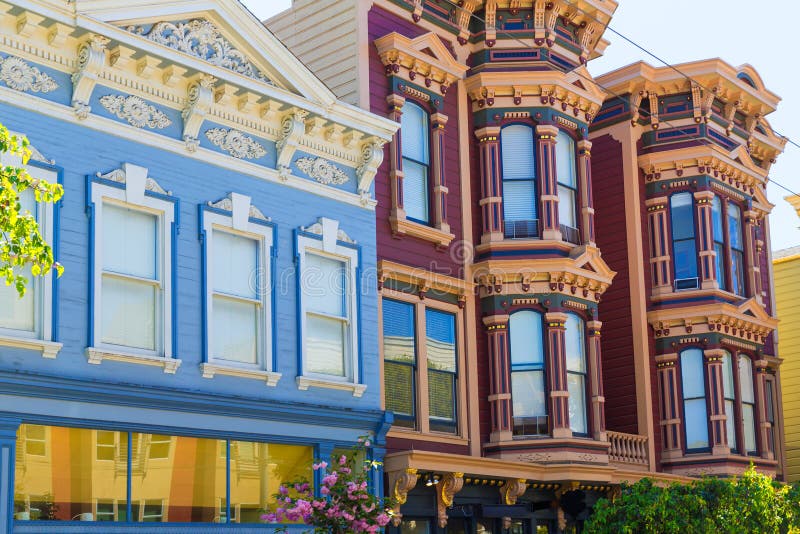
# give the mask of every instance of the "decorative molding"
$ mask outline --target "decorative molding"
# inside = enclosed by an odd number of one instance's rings
[[[349,176],[341,169],[324,158],[318,157],[303,157],[294,161],[298,168],[311,178],[315,179],[318,182],[327,185],[340,185],[349,182]]]
[[[0,58],[0,80],[13,90],[47,93],[58,88],[58,84],[50,76],[18,57],[14,56],[8,56],[5,58]]]
[[[252,369],[246,369],[209,363],[202,363],[200,367],[203,378],[212,378],[217,374],[245,378],[264,380],[267,386],[275,387],[283,374],[268,371]]]
[[[186,148],[190,152],[195,152],[199,145],[199,130],[214,101],[214,86],[218,80],[215,77],[203,74],[197,81],[189,85],[187,97],[187,105],[182,112],[182,117],[184,121],[183,138]]]
[[[206,137],[215,145],[226,151],[232,156],[239,159],[258,159],[266,155],[266,149],[259,143],[239,130],[219,128],[213,128],[205,132]]]
[[[393,217],[390,220],[393,235],[398,236],[409,236],[430,242],[439,247],[448,247],[456,235],[449,232],[444,232],[436,228],[411,221],[405,218]]]
[[[49,159],[44,156],[36,147],[29,143],[28,148],[30,151],[30,160],[48,164],[53,165],[55,162],[55,160]]]
[[[394,500],[392,519],[393,526],[399,527],[402,521],[403,514],[401,512],[401,506],[407,502],[408,493],[413,490],[417,483],[419,478],[418,471],[416,468],[406,468],[405,470],[392,472],[388,473],[391,496]]]
[[[155,107],[146,102],[138,96],[107,95],[100,98],[100,102],[106,110],[114,114],[119,118],[124,119],[131,125],[138,128],[148,127],[154,129],[161,129],[169,126],[173,123],[166,115]]]
[[[298,376],[296,379],[298,389],[304,391],[309,389],[309,387],[315,387],[347,391],[351,391],[353,396],[358,398],[362,397],[368,386],[364,384],[357,384],[350,382],[342,382],[304,376]]]
[[[233,213],[233,205],[232,194],[229,195],[215,202],[209,201],[206,203],[210,207]],[[272,219],[263,214],[257,207],[251,204],[248,213],[248,218],[252,218],[268,222]]]
[[[276,144],[277,154],[277,158],[276,167],[283,176],[287,176],[292,173],[289,167],[293,155],[299,145],[300,140],[305,133],[305,121],[309,114],[306,110],[295,109],[282,118],[280,138]]]
[[[323,218],[319,218],[317,222],[305,227],[301,227],[301,231],[325,237],[326,221],[330,221],[330,219]],[[336,240],[342,242],[353,244],[358,243],[350,237],[344,230],[338,227],[338,221],[333,221],[337,224],[336,236]]]
[[[362,145],[361,152],[361,162],[357,169],[358,185],[358,192],[364,197],[368,198],[371,185],[383,160],[384,154],[383,147],[387,141],[384,140],[374,139]]]
[[[96,174],[97,178],[123,184],[127,184],[127,174],[124,168],[119,168],[106,173],[97,172]],[[172,195],[172,191],[167,191],[162,188],[154,178],[147,177],[145,183],[145,191],[149,191],[155,193],[168,196]]]
[[[60,343],[36,339],[8,336],[0,336],[0,346],[40,351],[43,358],[50,359],[55,359],[64,344]]]
[[[88,363],[94,365],[98,365],[107,360],[161,367],[165,374],[175,374],[182,361],[181,359],[168,358],[161,356],[149,356],[131,353],[127,353],[109,349],[87,347],[86,354]]]
[[[446,473],[438,485],[436,493],[437,501],[437,517],[440,528],[445,528],[448,520],[447,509],[453,505],[454,497],[462,488],[464,483],[464,473],[456,472],[454,473]]]
[[[73,88],[72,105],[76,115],[81,120],[87,118],[91,110],[89,103],[100,72],[105,67],[106,57],[106,48],[110,40],[103,36],[93,34],[90,39],[80,45],[78,51],[77,70],[72,76]]]
[[[182,52],[248,77],[273,85],[275,84],[256,67],[252,63],[245,54],[238,50],[222,35],[220,31],[211,21],[204,19],[194,19],[187,22],[159,22],[155,24],[148,30],[143,26],[130,26],[125,28],[132,33],[140,35],[154,42]]]

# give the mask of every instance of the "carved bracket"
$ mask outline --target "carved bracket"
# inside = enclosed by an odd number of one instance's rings
[[[392,497],[395,503],[393,507],[392,522],[395,527],[398,527],[401,523],[403,515],[400,511],[402,505],[407,502],[408,493],[416,486],[419,476],[416,468],[407,468],[401,472],[393,472],[389,473],[389,483]]]
[[[277,168],[280,172],[289,173],[289,167],[294,153],[299,145],[299,141],[305,133],[305,121],[308,115],[307,111],[299,109],[295,109],[282,118],[281,137],[276,146],[277,150]]]
[[[499,488],[502,503],[506,505],[515,505],[518,498],[524,494],[528,485],[526,479],[509,479]],[[512,519],[511,517],[503,517],[503,528],[508,529],[511,527]]]
[[[217,80],[212,76],[204,74],[201,78],[189,86],[187,103],[187,107],[183,110],[182,115],[184,122],[183,137],[187,150],[191,152],[195,152],[199,144],[199,132],[202,124],[214,101],[214,85]]]
[[[462,488],[464,483],[463,473],[449,473],[445,474],[437,489],[437,513],[438,523],[441,528],[445,528],[447,524],[447,509],[453,505],[454,497]]]
[[[361,145],[361,162],[357,170],[358,182],[358,192],[364,197],[368,197],[370,187],[383,160],[384,155],[383,146],[386,141],[374,138]]]
[[[72,76],[73,88],[72,105],[78,118],[83,119],[87,118],[91,110],[89,103],[94,88],[97,82],[97,76],[105,65],[106,55],[106,48],[109,42],[108,38],[98,35],[93,35],[90,39],[79,46],[78,53],[78,69]]]

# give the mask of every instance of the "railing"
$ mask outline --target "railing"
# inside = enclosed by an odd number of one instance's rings
[[[540,238],[539,221],[535,219],[533,220],[506,220],[504,223],[504,237],[510,239]]]
[[[648,440],[647,436],[607,431],[607,437],[610,444],[609,457],[610,461],[615,462],[645,466],[648,467]]]
[[[567,242],[577,245],[581,244],[580,243],[580,233],[578,229],[566,225],[560,224],[560,231],[562,235],[562,239]]]

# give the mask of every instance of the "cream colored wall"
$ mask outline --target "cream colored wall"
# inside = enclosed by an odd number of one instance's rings
[[[774,260],[774,279],[776,295],[777,315],[780,320],[778,329],[779,335],[779,355],[784,359],[781,368],[782,396],[786,446],[787,478],[790,482],[800,480],[800,254],[785,258]]]

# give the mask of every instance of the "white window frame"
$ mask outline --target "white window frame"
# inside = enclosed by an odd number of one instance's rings
[[[34,330],[24,330],[0,327],[0,346],[28,349],[40,351],[43,358],[54,359],[62,348],[62,343],[52,341],[53,331],[53,276],[52,271],[40,277],[33,277],[28,283],[28,290],[33,292],[34,304]],[[58,170],[51,168],[46,168],[30,161],[23,167],[21,158],[8,152],[0,154],[0,165],[22,167],[35,179],[42,179],[52,183],[58,183]],[[53,203],[45,202],[38,202],[36,217],[42,236],[47,243],[53,246],[55,234],[54,229],[55,212]]]
[[[206,319],[204,343],[208,361],[201,364],[202,377],[212,378],[217,374],[264,380],[268,386],[276,386],[282,375],[273,368],[273,338],[272,323],[273,313],[270,289],[272,280],[272,259],[274,243],[274,231],[271,224],[260,224],[251,220],[251,197],[231,192],[229,196],[230,215],[204,209],[202,216],[205,252],[205,298]],[[212,353],[213,341],[213,280],[214,230],[254,240],[258,245],[258,282],[261,289],[257,339],[257,364],[238,363],[225,360],[215,360]]]
[[[100,177],[123,184],[122,188],[91,181],[91,200],[94,212],[92,217],[94,263],[91,267],[94,285],[92,317],[93,325],[93,337],[90,341],[91,345],[86,350],[89,364],[101,364],[104,359],[162,367],[165,373],[174,374],[182,362],[172,354],[173,329],[172,304],[172,253],[174,245],[172,237],[172,227],[175,221],[175,203],[146,193],[147,190],[161,190],[154,180],[148,177],[148,169],[125,162],[122,168]],[[157,315],[156,351],[102,343],[102,310],[103,206],[105,202],[121,207],[154,215],[158,217],[158,282],[160,311]]]
[[[296,379],[299,390],[307,390],[310,386],[351,391],[354,397],[361,397],[367,386],[358,382],[360,373],[359,364],[359,345],[357,275],[359,266],[359,248],[346,244],[353,243],[339,227],[338,221],[322,217],[315,224],[301,230],[297,236],[297,269],[299,328],[298,334],[302,340],[299,344],[301,352],[301,368]],[[307,309],[302,287],[306,263],[306,257],[308,253],[343,262],[346,268],[347,296],[347,315],[348,333],[346,340],[345,368],[349,370],[349,376],[342,377],[316,373],[306,371],[306,345],[305,340]]]

